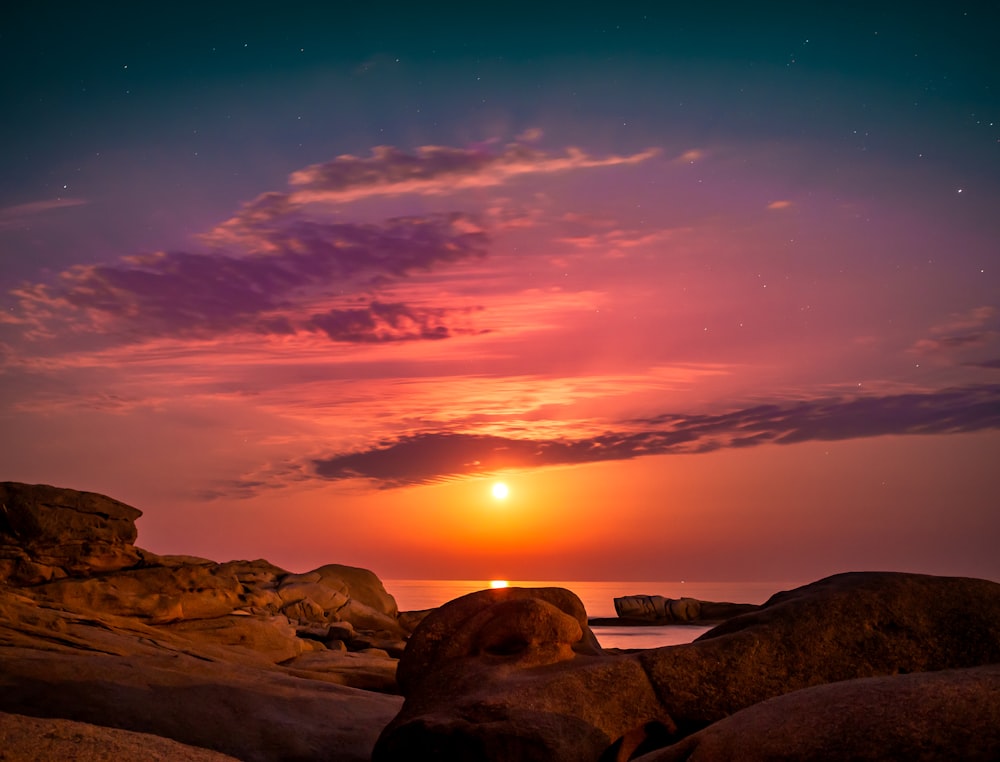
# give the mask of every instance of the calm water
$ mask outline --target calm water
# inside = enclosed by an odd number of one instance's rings
[[[533,581],[509,580],[510,586],[533,587],[562,587],[573,591],[583,602],[590,617],[615,617],[613,598],[638,594],[660,595],[671,598],[690,597],[701,600],[759,604],[778,591],[790,589],[801,584],[792,582],[742,582],[644,581]],[[490,587],[488,580],[385,580],[385,588],[394,596],[401,611],[434,608],[462,595]],[[688,625],[655,627],[595,627],[594,632],[604,648],[646,648],[690,642],[711,627]]]

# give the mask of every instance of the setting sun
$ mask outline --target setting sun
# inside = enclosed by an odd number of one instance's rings
[[[507,580],[490,580],[490,587],[494,589],[502,588],[506,588],[509,584]]]
[[[509,488],[504,482],[496,482],[492,488],[492,494],[495,499],[500,500],[506,499],[509,494]]]

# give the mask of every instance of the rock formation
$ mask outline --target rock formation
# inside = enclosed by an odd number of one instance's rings
[[[842,758],[998,759],[1000,751],[1000,584],[980,580],[887,573],[845,573],[775,596],[761,607],[667,599],[642,601],[658,622],[730,618],[691,644],[638,651],[603,651],[591,632],[582,602],[567,590],[506,588],[472,593],[431,611],[401,613],[376,576],[366,570],[332,564],[298,575],[262,560],[221,563],[187,556],[159,556],[135,546],[137,510],[101,495],[36,485],[0,483],[0,759],[113,758],[284,760],[547,760],[647,760]]]
[[[330,564],[307,574],[292,574],[265,561],[216,562],[185,556],[160,556],[134,546],[138,510],[101,495],[40,485],[0,483],[0,712],[77,721],[155,735],[248,760],[309,759],[367,760],[378,732],[400,708],[394,672],[407,632],[397,618],[396,604],[375,575],[363,569]]]
[[[841,681],[799,690],[753,705],[719,721],[673,745],[637,757],[642,762],[711,762],[738,758],[744,762],[772,762],[776,760],[810,760],[814,762],[840,762],[844,760],[962,760],[966,762],[992,762],[1000,758],[1000,664],[988,666]]]
[[[976,667],[1000,662],[1000,585],[981,580],[887,573],[841,574],[773,597],[756,612],[732,618],[691,644],[614,655],[595,648],[578,599],[567,591],[510,588],[477,592],[451,602],[430,614],[415,630],[399,666],[399,682],[406,699],[403,709],[381,735],[372,758],[379,762],[427,758],[442,760],[576,760],[625,759],[644,748],[670,745],[745,708],[802,688],[859,678]],[[989,712],[998,712],[998,695],[983,691]],[[921,736],[922,728],[911,728],[911,737]]]
[[[160,762],[237,762],[235,757],[180,743],[150,734],[98,726],[62,719],[44,719],[0,712],[0,759],[22,762],[51,762],[55,760],[71,760],[75,762],[109,762],[113,760],[156,760]]]
[[[752,604],[704,601],[688,597],[675,599],[657,595],[631,595],[614,598],[614,602],[617,618],[592,618],[590,622],[591,626],[698,624],[708,624],[717,623],[736,616],[757,610],[759,606]]]

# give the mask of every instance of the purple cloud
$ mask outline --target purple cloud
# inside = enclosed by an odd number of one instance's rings
[[[447,320],[450,314],[449,310],[416,308],[400,303],[385,303],[372,301],[367,307],[346,309],[333,309],[321,314],[313,315],[307,325],[327,334],[333,341],[356,343],[377,343],[419,340],[433,340],[449,338],[454,332],[467,332],[449,327]]]
[[[257,223],[253,253],[239,257],[220,250],[208,253],[170,252],[130,257],[117,264],[77,266],[61,273],[55,284],[30,284],[15,290],[23,316],[22,321],[43,332],[55,328],[61,321],[86,322],[91,332],[140,337],[205,337],[238,330],[266,333],[290,333],[296,330],[295,308],[322,297],[360,292],[372,285],[445,263],[485,255],[487,236],[460,213],[391,219],[380,225],[335,223],[277,215]],[[322,318],[313,316],[300,328],[325,330]],[[391,317],[389,308],[382,308],[381,321],[399,324],[402,316]],[[431,318],[413,313],[418,324]]]
[[[366,450],[313,460],[315,475],[330,480],[366,478],[385,488],[413,484],[424,484],[467,475],[488,473],[507,468],[525,468],[629,459],[646,455],[705,452],[727,447],[746,447],[769,443],[786,444],[817,440],[828,441],[885,435],[944,434],[1000,428],[1000,385],[983,385],[919,393],[871,397],[819,399],[783,405],[761,405],[716,415],[669,414],[626,422],[622,430],[577,440],[527,439],[439,431],[414,434],[383,442]]]

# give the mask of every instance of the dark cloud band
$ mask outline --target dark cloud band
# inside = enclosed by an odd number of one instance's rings
[[[313,466],[318,477],[333,480],[365,478],[385,487],[427,483],[510,468],[525,468],[630,459],[646,455],[704,452],[730,447],[745,447],[771,443],[787,444],[818,440],[827,441],[887,435],[938,434],[969,432],[1000,428],[1000,385],[984,385],[918,393],[844,399],[817,399],[786,405],[761,405],[718,415],[670,414],[628,422],[621,431],[578,440],[524,439],[451,432],[424,432],[387,441],[369,449],[315,460]]]

